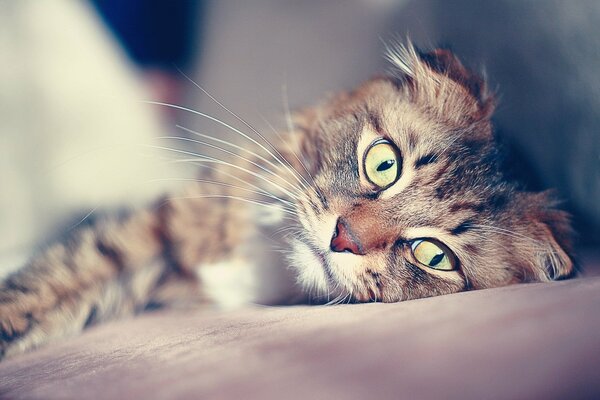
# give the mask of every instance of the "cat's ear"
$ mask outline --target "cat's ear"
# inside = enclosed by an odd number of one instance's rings
[[[470,95],[477,101],[480,107],[480,112],[483,112],[488,117],[493,111],[495,103],[492,95],[488,89],[485,81],[482,76],[467,69],[462,63],[450,50],[440,48],[427,53],[420,53],[419,57],[431,70],[448,78],[465,88]]]
[[[449,119],[464,123],[466,118],[476,121],[487,120],[493,113],[495,106],[495,100],[493,95],[488,89],[485,81],[482,76],[466,68],[458,58],[449,50],[440,48],[429,52],[422,52],[410,43],[405,46],[397,46],[388,48],[387,57],[401,73],[400,78],[410,84],[417,100],[437,109]]]
[[[535,281],[544,281],[561,279],[571,276],[574,272],[574,265],[572,257],[568,254],[572,253],[572,246],[571,239],[573,235],[569,214],[564,211],[555,208],[552,199],[552,194],[547,192],[528,195],[528,200],[531,205],[540,204],[539,208],[528,216],[533,219],[533,231],[531,236],[535,238],[534,242],[522,244],[525,248],[521,255],[529,258],[524,276],[525,280],[533,275]]]

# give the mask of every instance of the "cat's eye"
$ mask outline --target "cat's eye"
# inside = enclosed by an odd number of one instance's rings
[[[390,142],[384,139],[379,139],[371,144],[367,150],[364,157],[363,164],[366,177],[369,181],[380,189],[384,189],[392,185],[398,178],[400,174],[401,164],[401,160],[397,150]]]
[[[437,241],[429,239],[416,239],[411,244],[412,254],[417,262],[424,266],[438,270],[450,271],[455,269],[457,263],[454,254],[443,244]]]

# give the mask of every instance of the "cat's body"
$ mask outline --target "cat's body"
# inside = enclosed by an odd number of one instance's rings
[[[195,160],[203,166],[198,181],[176,196],[158,200],[153,206],[117,220],[108,219],[82,229],[33,258],[29,264],[5,280],[0,287],[0,354],[8,357],[53,339],[76,333],[88,325],[155,306],[211,300],[201,281],[203,267],[273,263],[280,269],[292,268],[309,297],[322,302],[333,300],[390,302],[530,281],[545,281],[570,275],[574,268],[569,254],[570,228],[567,215],[556,209],[548,194],[527,193],[505,178],[500,168],[490,120],[495,105],[482,80],[468,71],[448,51],[440,50],[420,55],[410,46],[393,49],[388,53],[400,76],[371,79],[354,91],[338,95],[323,104],[298,114],[294,129],[284,137],[284,143],[276,149],[248,126],[247,146],[231,148],[220,142],[225,159],[206,157]]]

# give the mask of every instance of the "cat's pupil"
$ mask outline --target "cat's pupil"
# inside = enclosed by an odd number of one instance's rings
[[[381,172],[387,170],[393,166],[395,162],[394,160],[386,160],[379,165],[376,170],[379,172]]]
[[[441,262],[444,257],[444,253],[441,253],[436,255],[430,260],[429,265],[430,266],[432,267],[435,266]]]

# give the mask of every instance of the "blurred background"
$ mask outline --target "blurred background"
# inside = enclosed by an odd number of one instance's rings
[[[191,144],[163,136],[190,137],[177,125],[210,135],[225,135],[225,128],[189,112],[145,102],[149,100],[179,105],[210,114],[232,124],[239,124],[185,77],[191,78],[231,109],[265,133],[285,127],[285,110],[313,104],[332,92],[347,89],[389,68],[383,56],[384,42],[409,36],[419,47],[450,46],[469,67],[486,72],[492,87],[499,93],[499,107],[494,121],[523,176],[534,189],[556,188],[566,208],[574,214],[580,248],[593,249],[600,243],[600,24],[600,2],[593,0],[564,1],[478,0],[339,0],[325,1],[237,0],[206,1],[112,0],[76,1],[40,0],[0,0],[0,196],[0,258],[4,268],[21,263],[33,248],[92,219],[100,211],[145,204],[159,194],[183,184],[172,178],[185,178],[193,173],[191,166],[175,163],[163,147],[191,149]]]

